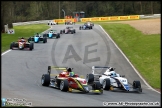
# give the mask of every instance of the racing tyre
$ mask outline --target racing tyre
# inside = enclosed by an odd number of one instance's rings
[[[33,43],[30,43],[29,46],[29,50],[32,50],[33,48]]]
[[[41,80],[42,87],[43,86],[49,86],[50,82],[50,75],[48,74],[43,74]]]
[[[60,38],[60,34],[58,34],[58,38]]]
[[[31,36],[28,40],[29,44],[31,40]]]
[[[74,31],[72,29],[71,34],[74,34]]]
[[[47,44],[47,38],[45,38],[46,42]]]
[[[47,37],[47,35],[45,34],[43,34],[43,37]]]
[[[69,87],[68,83],[68,80],[64,79],[66,80],[62,80],[60,84],[60,90],[63,91],[67,92],[69,88],[68,85]]]
[[[10,48],[11,50],[14,45],[14,43],[13,41],[10,45]]]
[[[92,74],[87,74],[86,78],[86,82],[89,83],[95,82],[94,81],[94,75]]]
[[[60,30],[60,34],[64,33],[62,32],[64,31]]]
[[[133,81],[133,88],[137,89],[135,88],[141,88],[141,84],[140,81]]]
[[[104,79],[103,84],[102,83],[103,86],[104,91],[105,90],[109,90],[110,88],[110,79]]]
[[[34,43],[30,43],[32,44],[32,49],[34,49]]]
[[[75,33],[76,33],[75,29],[74,32]]]
[[[46,38],[43,38],[43,43],[46,43]]]
[[[141,92],[142,92],[141,84],[140,81],[133,81],[133,88],[135,89],[139,89],[136,91],[140,93]]]
[[[83,28],[80,26],[79,29],[80,30]]]
[[[100,90],[101,89],[101,85],[99,81],[95,82],[94,82],[92,86],[93,90]]]

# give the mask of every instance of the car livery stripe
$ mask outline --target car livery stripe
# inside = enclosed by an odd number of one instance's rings
[[[115,78],[116,77],[110,77],[113,78],[115,81],[116,79],[116,81],[119,87],[119,84],[123,85],[122,86],[125,90],[129,90],[129,86],[128,85],[124,85],[120,80]]]
[[[77,79],[74,79],[77,84],[78,84],[79,88],[81,88],[83,90],[85,89],[83,87]]]

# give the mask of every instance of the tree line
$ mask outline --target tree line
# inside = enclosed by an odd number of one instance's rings
[[[44,20],[59,19],[64,18],[64,14],[62,10],[62,8],[65,12],[67,16],[68,15],[74,16],[73,13],[74,12],[84,11],[85,13],[85,17],[92,17],[109,16],[113,16],[132,15],[153,14],[160,14],[161,12],[161,2],[159,1],[96,1],[47,1],[1,1],[1,25],[2,29],[5,24],[20,22],[31,21]]]

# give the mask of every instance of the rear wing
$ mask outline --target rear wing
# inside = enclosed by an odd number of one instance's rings
[[[48,73],[51,74],[51,69],[58,70],[65,70],[69,71],[69,72],[73,70],[73,68],[65,67],[52,66],[48,66]]]
[[[92,74],[97,75],[102,75],[100,74],[95,74],[95,70],[99,70],[106,69],[104,70],[109,69],[115,70],[116,69],[109,66],[92,66]]]

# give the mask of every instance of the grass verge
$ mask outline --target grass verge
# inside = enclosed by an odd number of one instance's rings
[[[31,24],[33,25],[26,25],[14,26],[13,29],[15,30],[15,34],[13,34],[1,33],[1,39],[2,39],[1,43],[2,41],[1,46],[1,53],[9,49],[10,43],[14,41],[18,41],[16,40],[20,37],[28,38],[27,37],[33,36],[34,33],[40,33],[48,29],[49,28],[50,28],[48,25],[44,24],[33,24],[35,25]]]
[[[100,23],[100,24],[111,37],[118,46],[128,58],[130,61],[140,73],[144,78],[152,87],[156,89],[160,89],[161,82],[160,77],[161,76],[160,71],[160,34],[146,35],[142,33],[142,32],[135,29],[128,24],[111,23],[107,24]]]

